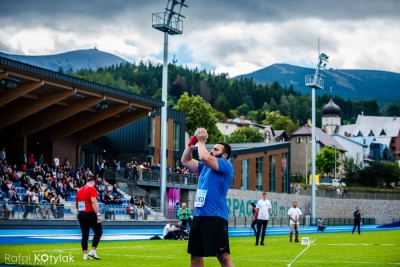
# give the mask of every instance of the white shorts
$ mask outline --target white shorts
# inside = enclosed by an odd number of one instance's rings
[[[297,233],[299,230],[299,225],[300,227],[299,223],[297,224],[290,224],[290,232],[293,232],[294,229]]]

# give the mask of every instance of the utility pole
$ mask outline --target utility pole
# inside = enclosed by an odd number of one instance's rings
[[[167,146],[167,136],[168,130],[167,119],[168,121],[167,112],[168,78],[168,35],[175,35],[182,34],[183,30],[183,22],[180,18],[186,18],[180,14],[182,7],[188,7],[184,4],[185,0],[168,0],[167,7],[165,8],[166,12],[154,13],[152,15],[152,27],[160,31],[164,32],[164,50],[163,65],[162,88],[162,100],[164,104],[161,110],[161,140],[160,163],[161,180],[160,187],[160,191],[161,211],[165,216],[166,198],[166,180],[167,172],[166,174],[167,164],[166,154]],[[179,7],[179,11],[175,11],[175,7]]]

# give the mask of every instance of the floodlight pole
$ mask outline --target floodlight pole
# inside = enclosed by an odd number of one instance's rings
[[[167,166],[167,141],[168,127],[167,106],[168,84],[168,36],[169,34],[173,35],[182,34],[183,26],[182,17],[185,18],[180,13],[182,6],[188,7],[184,4],[185,0],[168,0],[167,6],[165,12],[155,13],[152,14],[152,27],[163,32],[164,32],[164,47],[162,83],[162,100],[164,104],[161,110],[161,137],[160,160],[160,170],[161,174],[160,185],[160,199],[161,203],[160,212],[164,215],[166,215],[166,184],[167,172],[166,174]],[[174,11],[175,6],[180,6],[179,12]]]
[[[318,62],[315,73],[314,75],[305,75],[305,86],[312,88],[312,148],[312,152],[311,150],[312,158],[312,191],[311,202],[312,210],[311,219],[317,218],[316,209],[316,145],[315,120],[316,122],[315,115],[315,89],[324,89],[324,84],[323,75],[319,73],[319,70],[322,70],[326,65],[328,61],[328,57],[325,53],[321,53],[318,58]]]

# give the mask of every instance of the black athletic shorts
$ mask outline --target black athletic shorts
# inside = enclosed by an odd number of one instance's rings
[[[192,221],[189,237],[188,248],[188,253],[192,255],[202,257],[215,256],[226,252],[230,254],[229,240],[228,235],[228,221],[220,217],[216,216],[195,216]]]

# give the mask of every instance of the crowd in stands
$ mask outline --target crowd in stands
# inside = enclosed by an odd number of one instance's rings
[[[152,164],[148,162],[145,162],[139,163],[136,161],[131,161],[126,163],[124,170],[124,177],[128,179],[135,179],[142,180],[144,175],[152,171],[156,172],[160,172],[160,164]],[[169,165],[167,168],[167,174],[175,173],[180,174],[190,174],[190,170],[186,168],[187,167],[181,168],[178,166],[173,169],[171,169]],[[110,167],[115,169],[117,170],[121,170],[121,162],[116,160],[115,159]]]
[[[64,205],[65,201],[71,201],[80,187],[86,184],[87,177],[92,176],[97,177],[96,182],[96,188],[99,194],[99,202],[103,203],[107,207],[111,205],[121,205],[123,202],[123,195],[116,184],[112,185],[105,180],[104,171],[107,168],[105,159],[98,165],[98,169],[95,174],[87,167],[81,165],[76,167],[72,167],[67,157],[62,163],[57,154],[53,159],[51,164],[47,163],[42,154],[37,158],[32,154],[23,153],[22,159],[22,163],[18,168],[17,164],[11,164],[7,161],[5,149],[0,150],[0,200],[2,203],[2,218],[6,218],[13,217],[18,207],[23,207],[23,219],[27,219],[29,213],[34,213],[35,217],[50,218],[64,218]],[[132,197],[134,204],[138,210],[137,214],[146,220],[148,212],[145,207],[144,201]],[[115,219],[115,212],[106,208],[105,213],[110,217]],[[75,201],[70,204],[75,205]]]

